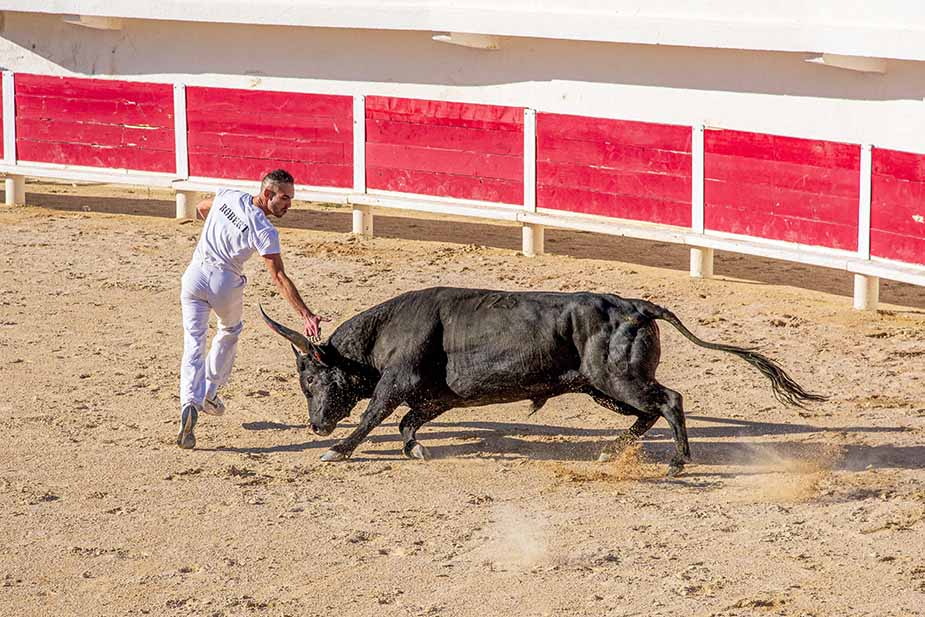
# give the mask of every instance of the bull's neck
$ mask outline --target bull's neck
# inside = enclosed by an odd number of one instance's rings
[[[341,356],[353,362],[373,368],[372,356],[382,323],[387,319],[390,312],[388,306],[378,305],[356,315],[339,326],[330,337],[329,342]]]

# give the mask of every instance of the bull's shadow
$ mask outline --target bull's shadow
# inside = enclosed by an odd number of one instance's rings
[[[592,461],[622,430],[618,428],[582,428],[530,423],[474,421],[436,422],[425,425],[417,434],[436,460],[475,456],[492,459],[522,458],[549,461]],[[905,428],[860,426],[828,428],[807,424],[775,423],[692,415],[687,418],[697,424],[689,427],[695,464],[687,471],[688,475],[709,475],[708,466],[766,466],[775,459],[817,459],[826,432],[849,434],[904,432]],[[907,446],[847,444],[841,447],[841,454],[834,463],[835,469],[856,470],[871,468],[893,468],[916,469],[925,466],[925,446]],[[396,422],[382,424],[380,429],[358,448],[351,460],[364,461],[404,460]],[[337,439],[319,439],[284,445],[245,448],[225,447],[224,451],[251,453],[323,451],[335,444]],[[656,427],[649,431],[642,441],[647,452],[657,461],[668,461],[675,450],[668,427]],[[776,436],[797,434],[816,435],[823,439],[817,442],[748,441],[744,443],[714,440],[723,438]],[[273,422],[256,422],[242,425],[249,430],[305,430],[305,424],[291,425]],[[437,443],[444,440],[464,441],[448,445]],[[347,423],[342,423],[339,431],[352,427]]]

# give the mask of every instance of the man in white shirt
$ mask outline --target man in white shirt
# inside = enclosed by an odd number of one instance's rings
[[[255,197],[239,190],[225,189],[218,191],[213,199],[203,200],[196,209],[205,221],[201,236],[190,264],[182,277],[181,302],[184,332],[184,348],[180,373],[181,426],[176,442],[181,448],[192,449],[196,444],[194,429],[200,411],[213,415],[222,415],[226,408],[217,394],[218,388],[227,382],[235,357],[237,342],[243,326],[243,291],[247,281],[243,273],[244,263],[256,252],[261,255],[275,285],[303,319],[305,335],[313,339],[319,336],[321,318],[311,312],[284,271],[278,232],[267,216],[283,217],[290,207],[294,192],[294,179],[287,171],[280,169],[268,173],[262,180],[259,194]],[[204,356],[209,317],[213,309],[217,316],[217,329],[208,356]]]

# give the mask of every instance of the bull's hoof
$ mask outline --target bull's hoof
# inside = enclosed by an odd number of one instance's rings
[[[412,457],[421,460],[431,460],[431,455],[429,450],[419,443],[416,443],[412,448],[410,452]]]
[[[410,459],[427,460],[431,460],[431,455],[428,449],[418,442],[414,441],[404,446],[403,451],[406,457]]]
[[[606,451],[602,451],[599,455],[597,461],[601,463],[610,462],[613,458],[613,454]]]
[[[685,465],[684,461],[673,460],[669,465],[667,476],[670,477],[677,477],[684,471]]]
[[[321,461],[326,462],[338,462],[346,460],[348,457],[348,455],[342,453],[334,450],[329,450],[321,456]]]

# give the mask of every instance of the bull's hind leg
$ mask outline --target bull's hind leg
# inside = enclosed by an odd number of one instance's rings
[[[616,455],[623,451],[626,447],[639,440],[655,423],[661,415],[644,412],[614,399],[604,396],[599,393],[591,393],[592,398],[600,405],[623,415],[633,415],[637,417],[636,422],[628,429],[622,433],[612,442],[606,445],[598,457],[598,462],[608,462]]]
[[[681,394],[675,391],[662,387],[666,400],[662,405],[662,415],[672,427],[676,448],[676,453],[670,464],[669,475],[677,475],[683,471],[684,465],[690,461],[691,457]]]
[[[407,458],[426,460],[431,458],[429,451],[416,440],[416,433],[419,428],[443,413],[447,409],[422,406],[414,406],[401,420],[399,428],[403,441],[403,452]]]
[[[682,396],[677,392],[667,388],[654,381],[646,383],[638,383],[621,381],[609,385],[606,392],[616,399],[645,413],[637,422],[640,429],[651,421],[646,430],[655,422],[652,418],[664,417],[672,429],[676,448],[676,452],[670,463],[669,474],[673,476],[679,474],[690,459],[690,451],[682,402]]]

